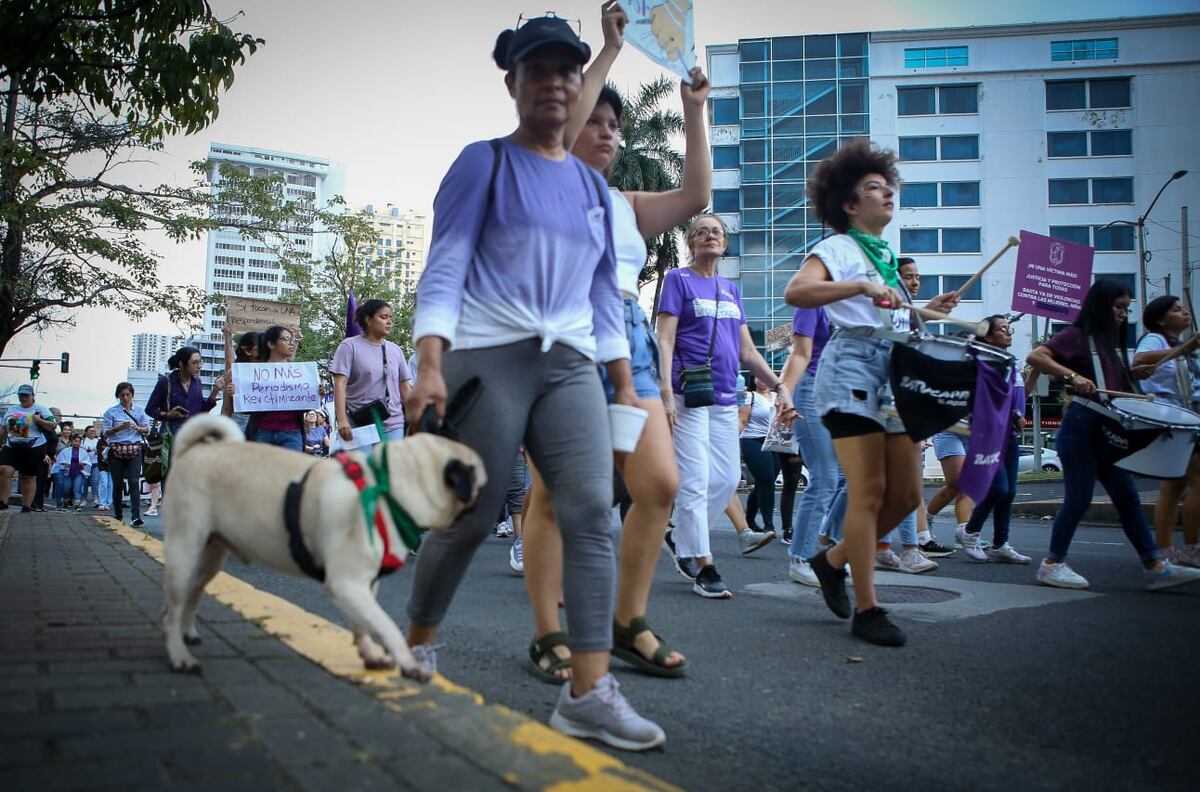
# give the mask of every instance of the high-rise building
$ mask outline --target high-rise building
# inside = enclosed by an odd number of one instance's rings
[[[279,177],[285,180],[283,199],[298,202],[313,209],[322,208],[345,190],[344,168],[320,158],[265,149],[214,143],[210,147],[208,161],[214,194],[220,195],[220,166],[229,165],[246,174],[258,177]],[[294,287],[286,278],[277,256],[270,246],[244,238],[235,227],[223,227],[208,234],[205,287],[210,294],[278,300]],[[221,332],[224,319],[210,308],[205,319],[205,333],[190,339],[202,352],[202,377],[207,384],[224,369],[224,356]],[[325,235],[317,233],[311,221],[287,230],[282,236],[298,248],[310,250],[314,258],[322,256],[330,242]]]
[[[404,211],[389,205],[386,211],[377,211],[373,205],[367,204],[361,211],[371,222],[377,234],[374,245],[362,247],[358,252],[361,263],[371,274],[388,281],[395,287],[408,291],[415,290],[425,265],[425,216],[411,210]]]
[[[749,39],[707,48],[713,85],[710,124],[714,161],[713,206],[735,233],[722,272],[739,278],[753,337],[762,346],[764,329],[789,322],[793,311],[782,302],[783,289],[807,252],[826,232],[806,204],[805,181],[815,165],[850,137],[865,136],[899,153],[902,184],[896,215],[885,236],[894,249],[919,261],[924,296],[957,288],[1012,236],[1023,229],[1094,246],[1096,276],[1119,278],[1139,297],[1136,230],[1109,222],[1137,220],[1173,172],[1191,171],[1163,194],[1147,224],[1147,294],[1181,293],[1184,278],[1180,224],[1181,206],[1200,206],[1200,109],[1182,97],[1200,96],[1200,66],[1192,53],[1200,34],[1200,14],[1074,22]],[[1010,311],[1016,254],[1011,252],[968,291],[957,314],[975,318]],[[1022,356],[1030,349],[1031,325],[1019,323],[1013,351]],[[1139,334],[1140,297],[1132,306],[1131,336]]]
[[[166,371],[168,358],[185,342],[183,337],[149,333],[138,333],[133,336],[131,344],[131,355],[129,367],[135,370],[161,372]]]

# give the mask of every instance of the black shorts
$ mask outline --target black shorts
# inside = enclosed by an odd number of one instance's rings
[[[43,466],[46,453],[45,443],[37,446],[11,445],[6,445],[0,448],[0,466],[10,466],[16,469],[21,476],[35,476],[40,474]]]
[[[832,438],[837,439],[870,435],[876,433],[883,433],[884,429],[878,422],[861,415],[836,411],[831,411],[821,418],[823,424],[829,432]]]

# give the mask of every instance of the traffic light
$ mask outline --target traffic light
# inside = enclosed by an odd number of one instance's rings
[[[32,362],[30,370],[30,379],[35,380],[39,379],[40,375],[40,361],[36,360]]]
[[[70,354],[66,352],[61,353],[60,367],[60,371],[63,375],[69,373]]]

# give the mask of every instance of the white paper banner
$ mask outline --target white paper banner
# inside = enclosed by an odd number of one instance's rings
[[[321,408],[318,371],[316,362],[284,362],[280,363],[235,363],[232,367],[234,390],[234,412],[257,412],[283,410],[304,410]]]
[[[330,454],[335,453],[340,450],[349,450],[372,445],[381,441],[376,427],[372,424],[352,429],[352,439],[345,442],[337,431],[330,435]]]
[[[690,85],[691,81],[689,71],[696,66],[695,42],[693,19],[693,0],[622,0],[622,5],[630,20],[624,31],[624,38],[654,61],[678,74]]]

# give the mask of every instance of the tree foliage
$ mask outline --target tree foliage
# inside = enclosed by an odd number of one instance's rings
[[[672,144],[672,136],[684,134],[684,121],[682,115],[675,111],[662,109],[661,102],[677,93],[676,83],[664,76],[642,85],[631,101],[623,98],[622,131],[622,149],[609,174],[609,184],[622,191],[663,192],[679,188],[684,170],[684,157]],[[682,229],[674,229],[647,242],[647,259],[639,278],[639,286],[656,281],[653,311],[656,315],[665,271],[679,265],[679,234]]]
[[[82,306],[114,308],[136,319],[162,309],[177,323],[195,321],[207,302],[202,289],[167,285],[160,279],[159,256],[146,245],[146,232],[161,232],[175,242],[196,238],[212,227],[206,185],[148,187],[122,183],[121,169],[161,149],[163,135],[201,131],[217,116],[219,96],[233,83],[235,69],[264,42],[217,19],[205,0],[0,0],[0,354],[19,332],[72,322],[73,312]]]

